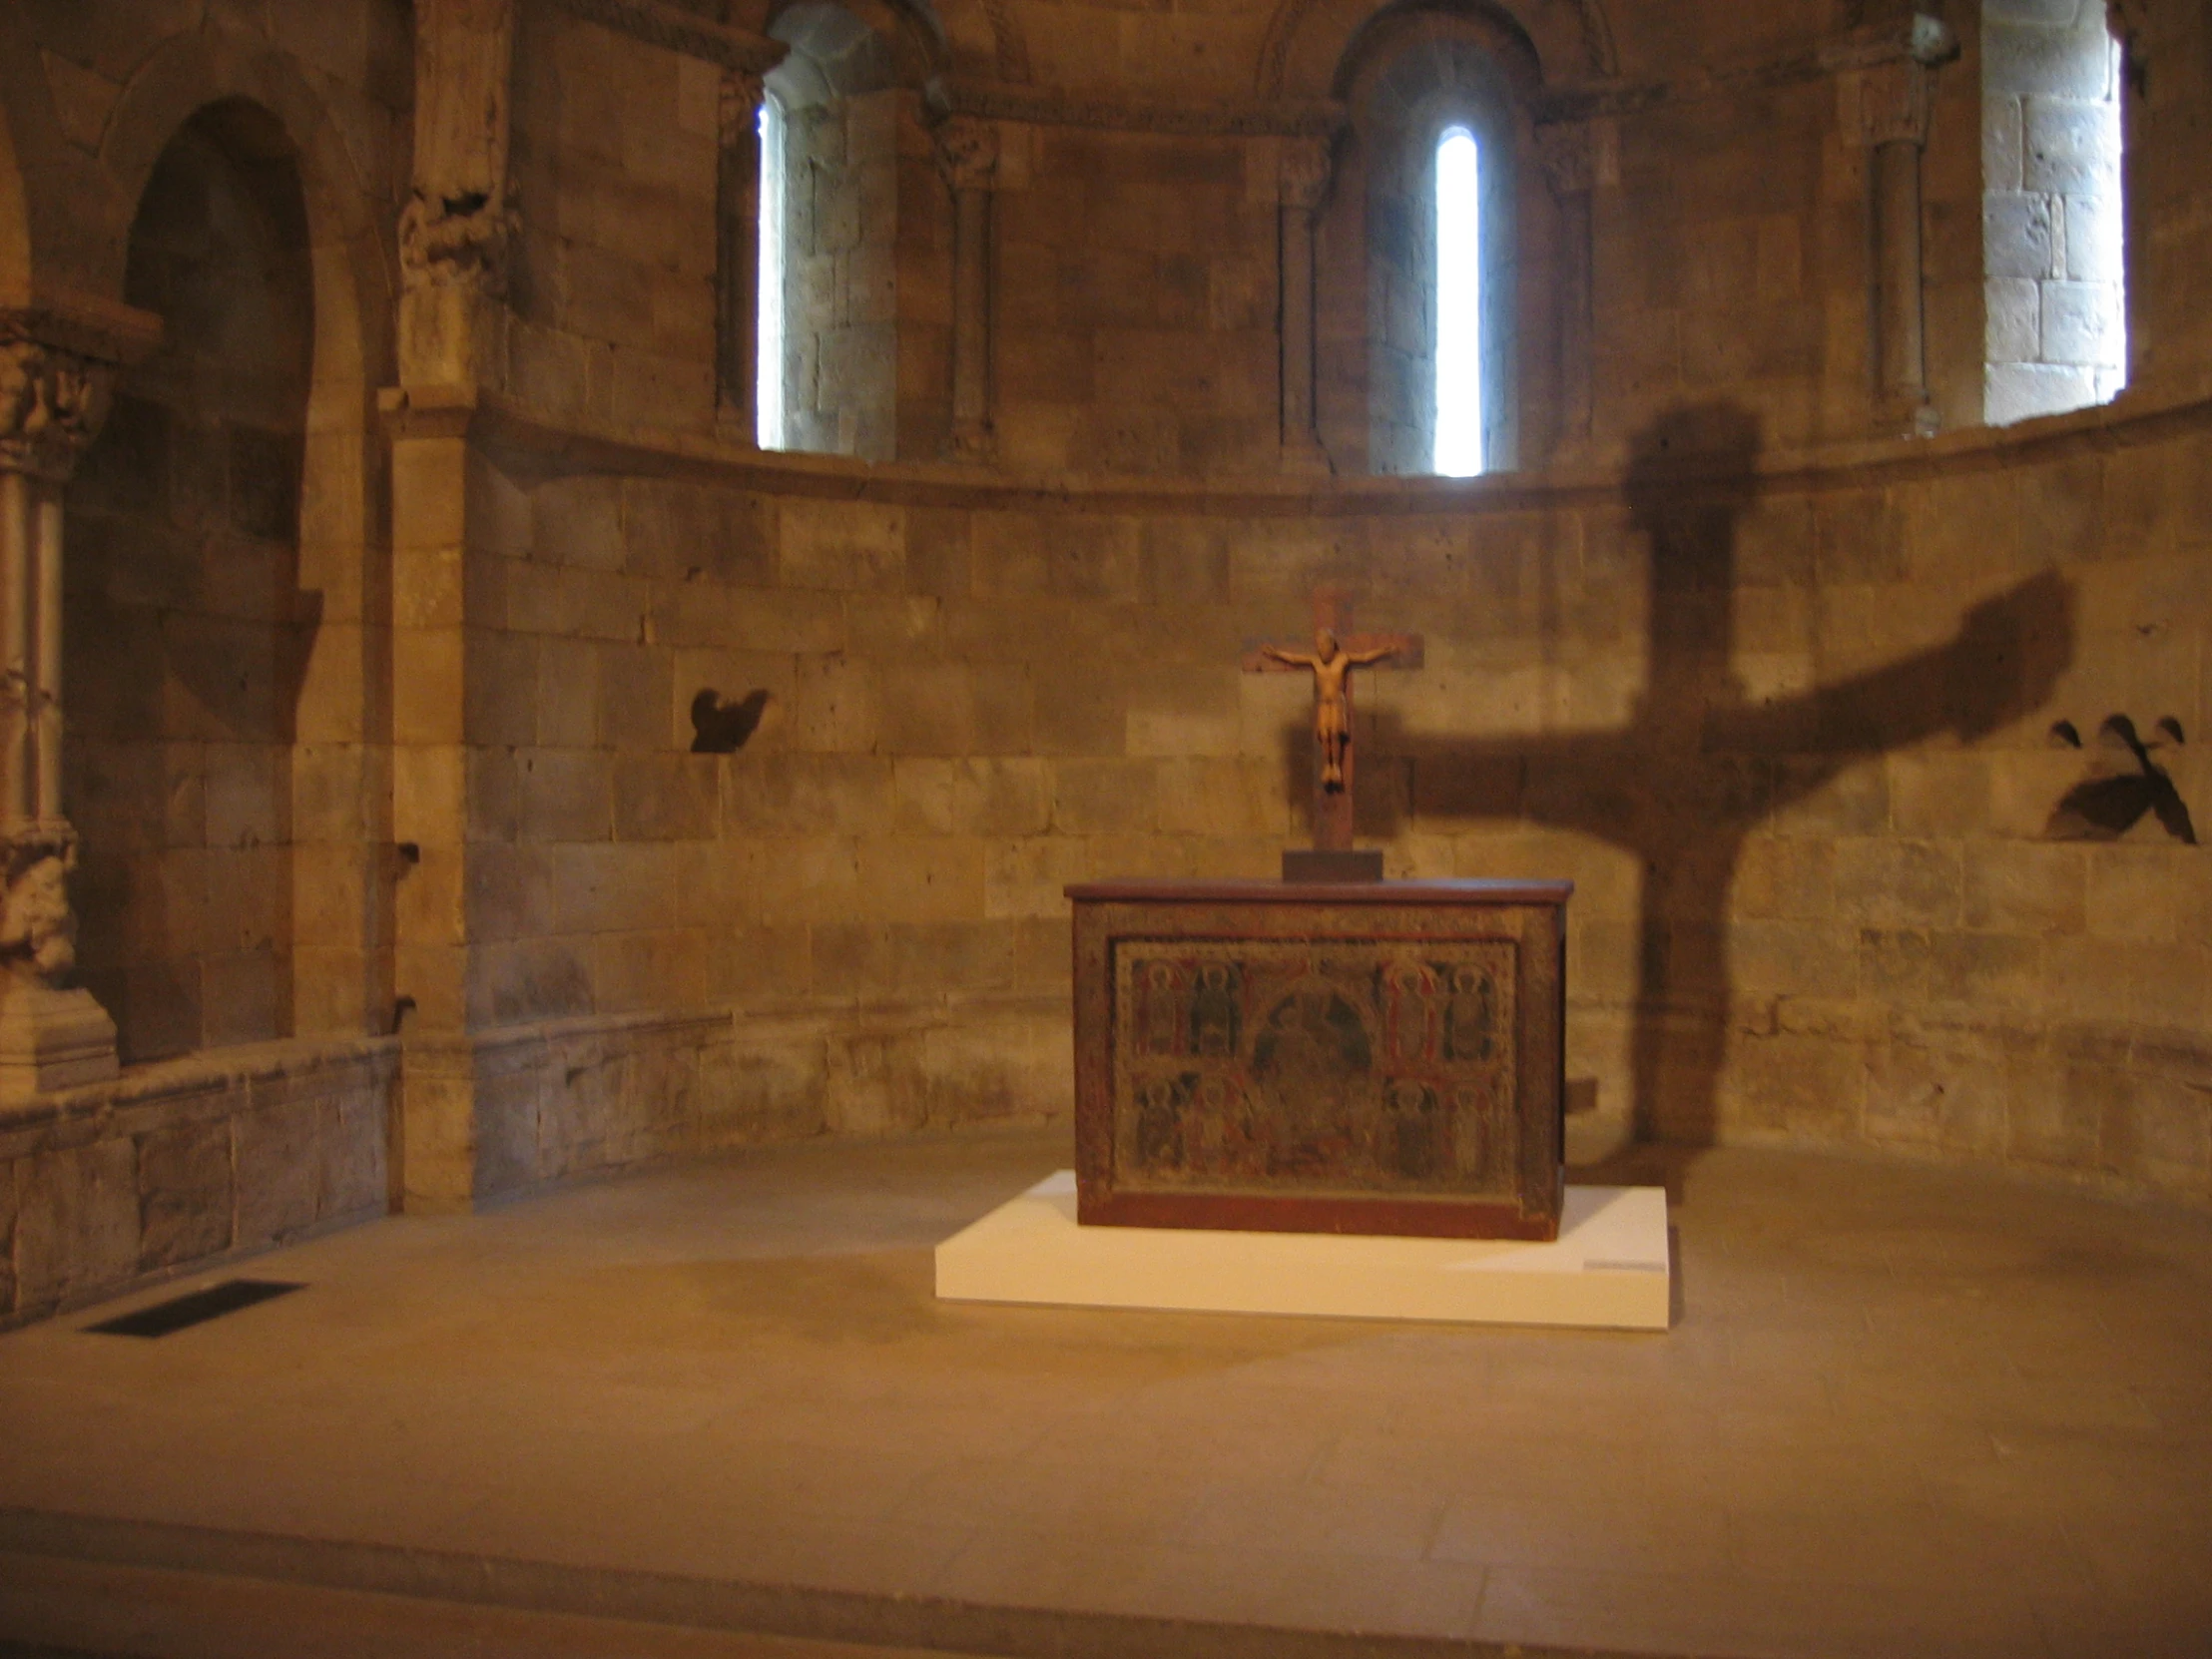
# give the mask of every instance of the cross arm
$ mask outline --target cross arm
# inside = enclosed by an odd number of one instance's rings
[[[1394,670],[1414,670],[1423,667],[1424,636],[1414,633],[1360,633],[1341,640],[1341,647],[1357,664]]]
[[[1311,671],[1314,661],[1311,652],[1298,647],[1257,641],[1248,641],[1245,655],[1242,661],[1242,671],[1248,673],[1303,673]]]

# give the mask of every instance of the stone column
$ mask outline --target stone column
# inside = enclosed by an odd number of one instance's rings
[[[115,1023],[87,990],[67,983],[74,967],[77,924],[67,892],[67,875],[77,860],[78,840],[62,807],[63,485],[105,417],[116,361],[45,340],[27,318],[0,318],[0,855],[5,857],[5,893],[0,926],[0,1098],[14,1099],[114,1076],[118,1068]]]
[[[946,448],[949,459],[983,462],[996,455],[991,406],[990,199],[999,157],[999,135],[995,122],[951,115],[934,128],[935,158],[951,196],[953,265],[951,394],[951,426]]]
[[[725,439],[745,448],[758,446],[758,374],[761,154],[758,126],[764,89],[761,75],[747,71],[724,70],[720,84],[717,184],[717,369],[718,421]]]
[[[1279,162],[1279,238],[1280,258],[1281,467],[1286,473],[1327,474],[1333,469],[1318,431],[1316,226],[1331,183],[1332,151],[1328,139],[1286,139]]]
[[[401,381],[409,385],[472,386],[497,380],[499,368],[499,315],[516,217],[509,202],[508,160],[513,0],[417,0],[413,189],[399,219],[402,283],[398,327]]]
[[[1561,122],[1535,128],[1538,154],[1549,188],[1559,208],[1560,230],[1558,260],[1560,444],[1569,455],[1585,450],[1592,434],[1594,350],[1593,276],[1594,269],[1593,197],[1596,178],[1595,148],[1589,124]]]
[[[1839,87],[1845,131],[1868,151],[1870,253],[1877,421],[1881,424],[1933,430],[1926,361],[1922,241],[1922,153],[1928,136],[1931,72],[1927,61],[1904,54],[1847,73]]]
[[[517,221],[508,204],[513,0],[417,0],[412,193],[400,219],[399,383],[380,397],[391,446],[392,734],[395,1026],[402,1040],[394,1156],[405,1210],[463,1209],[488,1186],[484,1153],[509,1133],[494,1101],[480,1097],[469,1015],[475,974],[467,899],[483,754],[469,742],[467,683],[485,619],[470,616],[469,494],[477,464],[470,435],[480,391],[503,378],[507,276]]]

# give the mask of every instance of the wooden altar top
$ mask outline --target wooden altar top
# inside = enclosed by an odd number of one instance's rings
[[[1573,893],[1574,882],[1564,879],[1435,878],[1348,882],[1288,882],[1270,878],[1231,878],[1223,879],[1131,879],[1069,884],[1063,891],[1075,902],[1313,903],[1318,904],[1564,904]]]

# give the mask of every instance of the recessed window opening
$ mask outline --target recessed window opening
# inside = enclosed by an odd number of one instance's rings
[[[785,363],[786,355],[786,113],[781,102],[772,93],[763,97],[759,119],[760,179],[759,266],[757,291],[757,441],[763,449],[787,448]]]
[[[1435,158],[1436,256],[1435,411],[1433,445],[1433,471],[1444,476],[1470,476],[1483,471],[1481,325],[1478,148],[1469,129],[1457,125],[1442,133]]]
[[[1996,426],[2110,401],[2126,384],[2127,356],[2122,185],[2123,50],[2111,33],[2106,0],[2071,0],[2058,7],[2017,0],[1983,0],[1985,365],[1984,419]]]

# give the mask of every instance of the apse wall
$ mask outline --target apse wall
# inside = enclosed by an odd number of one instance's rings
[[[1626,479],[1039,494],[915,473],[772,469],[670,450],[599,450],[609,470],[548,477],[538,431],[502,423],[476,534],[507,623],[487,690],[472,881],[472,1020],[488,1027],[730,1005],[697,1075],[705,1134],[863,1133],[1064,1114],[1069,1104],[1065,882],[1119,875],[1268,875],[1303,832],[1309,695],[1295,679],[1238,673],[1250,637],[1299,635],[1315,582],[1348,582],[1371,622],[1426,633],[1426,668],[1362,688],[1360,824],[1394,875],[1571,875],[1569,1066],[1581,1108],[1665,1138],[1854,1145],[2062,1171],[2205,1196],[2212,872],[2172,807],[2206,809],[2200,739],[2212,442],[2200,411],[2137,422],[2086,416],[2028,438],[1953,440],[1807,468],[1755,452],[1743,411],[1704,404],[1656,422]],[[737,754],[690,754],[697,699],[768,701]],[[542,1177],[564,1156],[557,1124],[512,1170]],[[2099,729],[2126,719],[2144,752]]]

